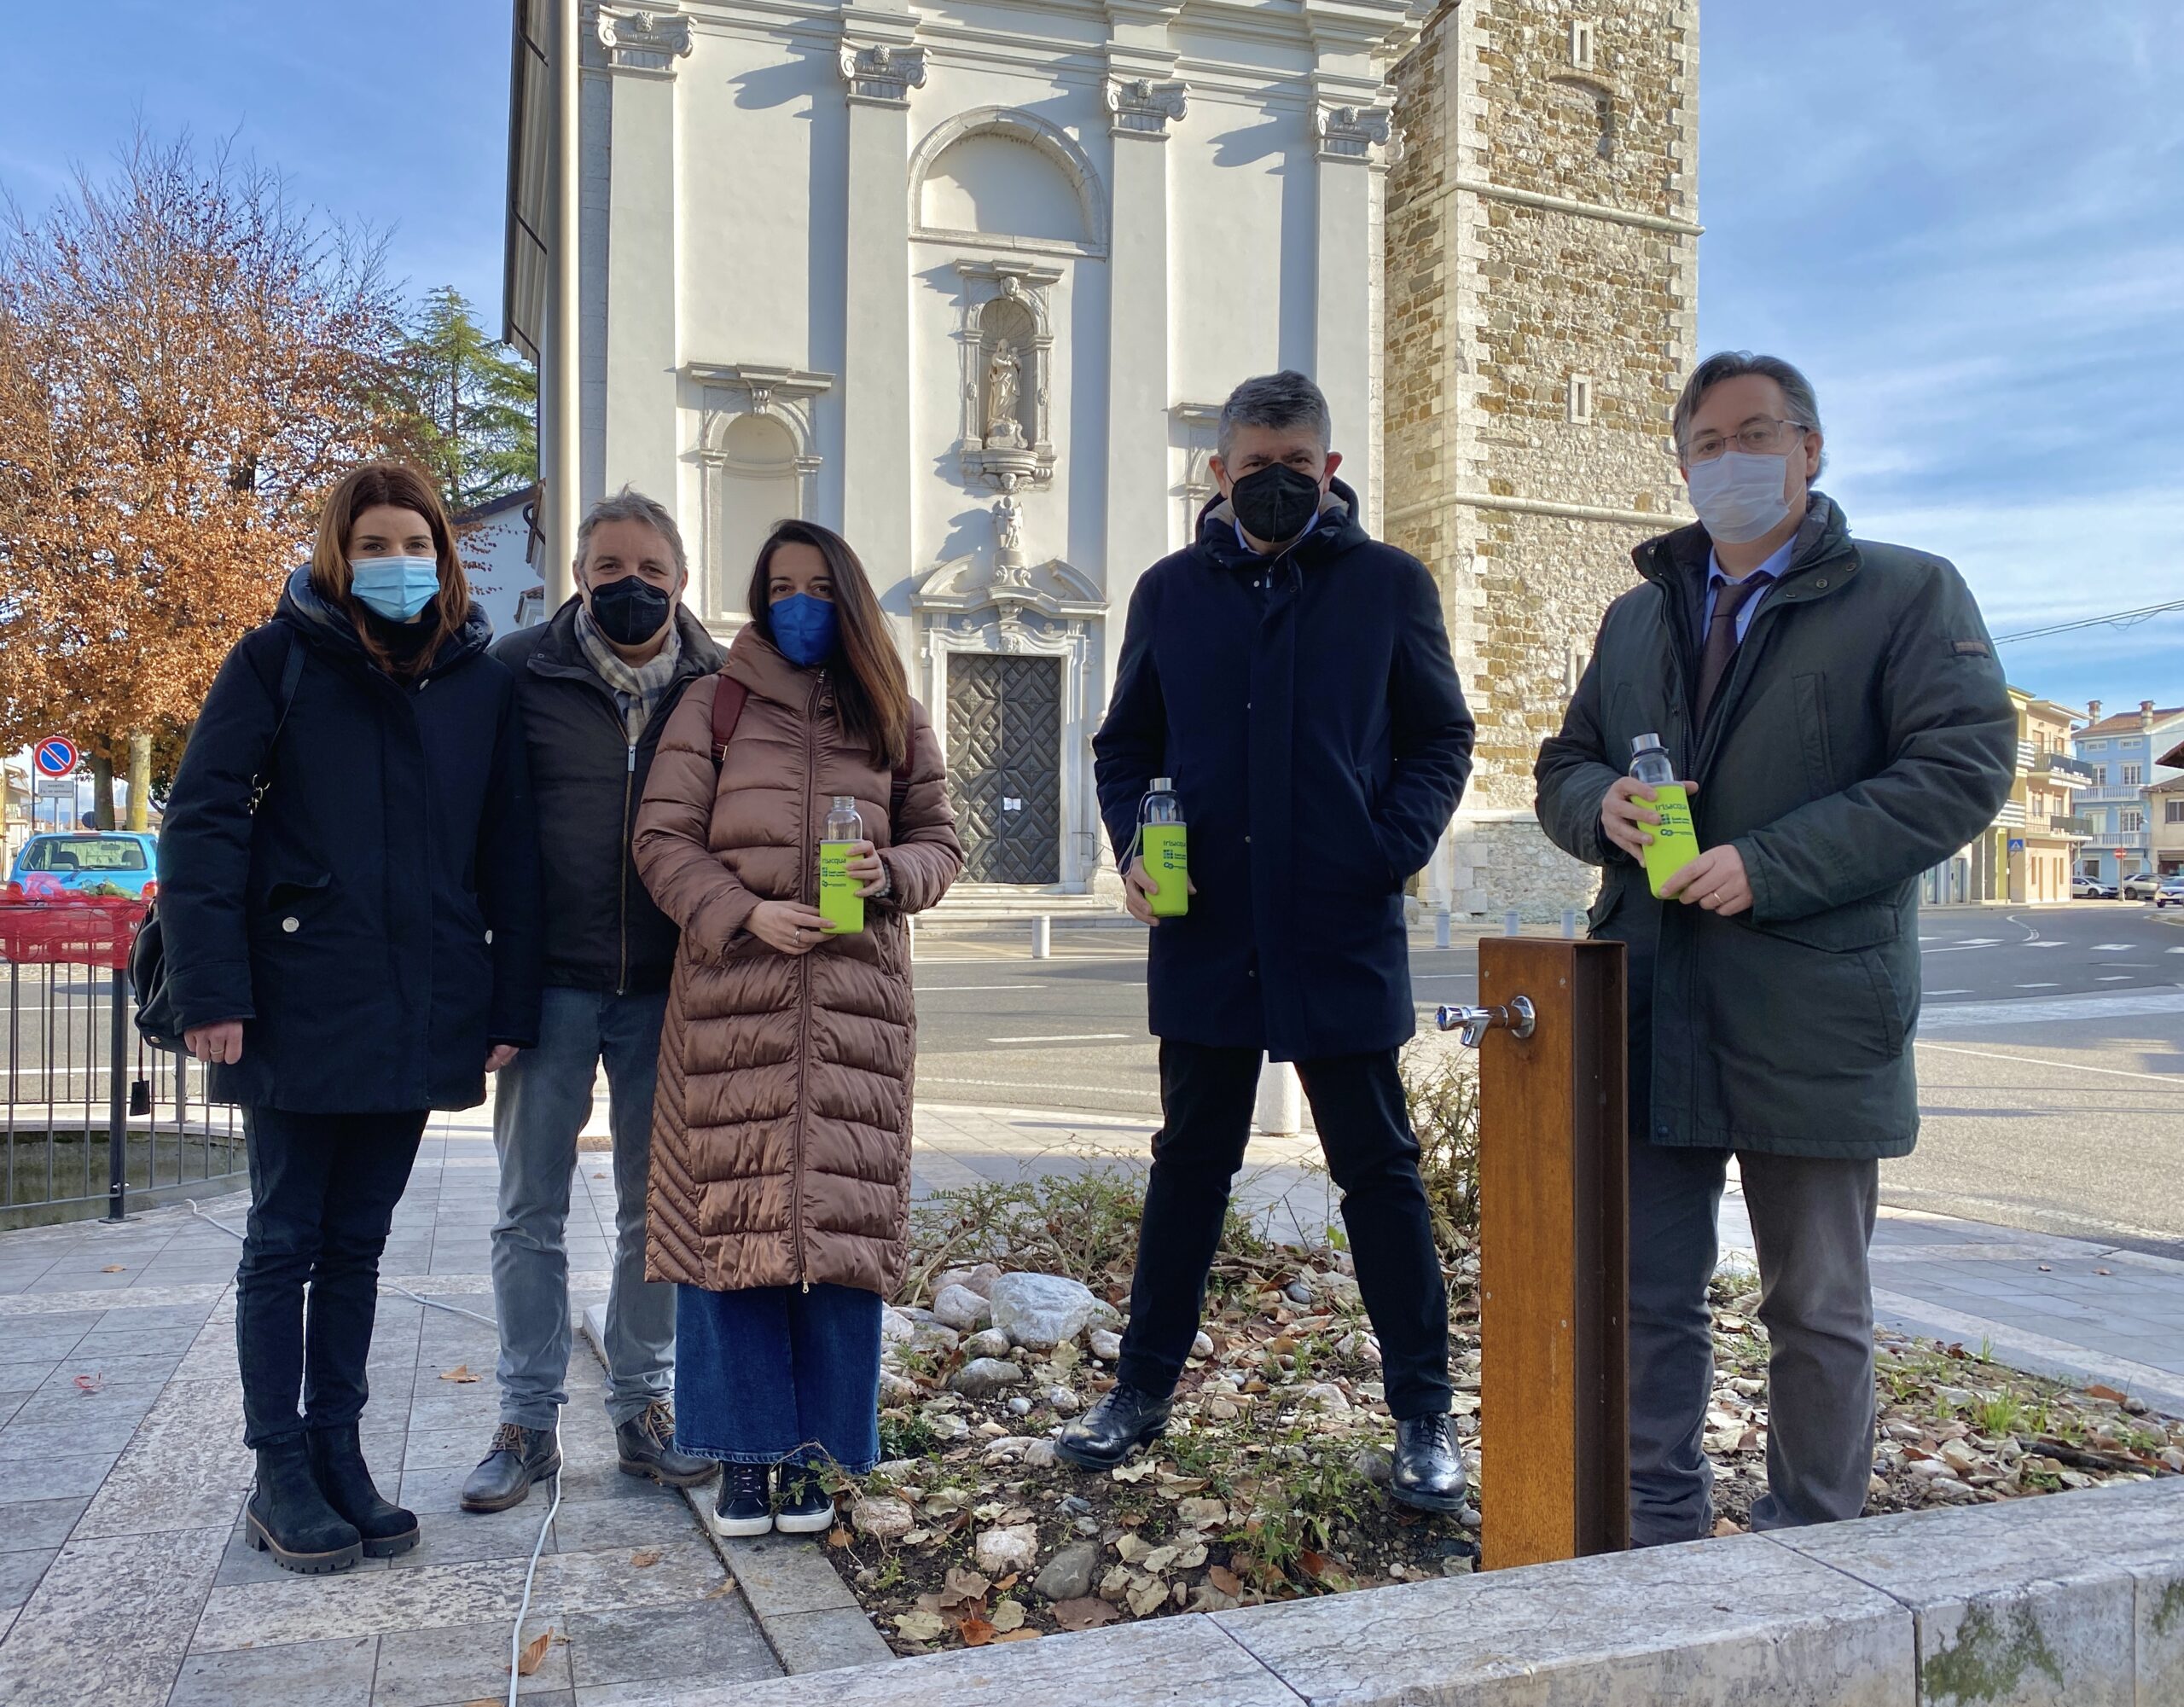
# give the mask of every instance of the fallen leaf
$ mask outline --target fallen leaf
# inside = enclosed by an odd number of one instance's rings
[[[2091,1396],[2120,1404],[2126,1401],[2127,1394],[2104,1384],[2092,1384],[2083,1390]]]
[[[1745,1533],[1742,1527],[1726,1517],[1718,1520],[1713,1532],[1716,1538],[1724,1538]]]
[[[994,1640],[996,1644],[1025,1641],[1039,1639],[1043,1633],[1034,1629],[1024,1628],[997,1634]]]
[[[1133,1483],[1141,1482],[1153,1472],[1155,1467],[1154,1460],[1144,1459],[1134,1465],[1119,1466],[1111,1470],[1111,1478],[1116,1482]]]
[[[516,1662],[516,1671],[520,1676],[531,1676],[538,1672],[553,1642],[554,1632],[550,1628],[542,1633],[521,1650]]]
[[[1217,1565],[1210,1568],[1207,1573],[1207,1580],[1218,1592],[1233,1596],[1240,1593],[1242,1584],[1236,1574],[1226,1567]]]
[[[1298,1556],[1298,1564],[1308,1576],[1316,1580],[1326,1575],[1329,1568],[1329,1562],[1322,1554],[1309,1549],[1301,1551]]]
[[[663,1556],[659,1549],[648,1548],[633,1553],[630,1559],[630,1566],[638,1569],[647,1569],[657,1565]]]
[[[1004,1599],[995,1606],[990,1618],[992,1628],[1002,1636],[1020,1629],[1025,1623],[1026,1614],[1022,1603]]]
[[[967,1647],[979,1647],[990,1644],[998,1633],[993,1624],[974,1614],[964,1617],[958,1624],[958,1629]]]
[[[481,1378],[469,1370],[466,1362],[440,1374],[439,1379],[462,1384],[473,1384],[479,1382]]]
[[[954,1602],[980,1602],[991,1586],[989,1579],[976,1571],[967,1570],[960,1565],[949,1568],[944,1579],[944,1592],[940,1598],[943,1605]]]
[[[828,1545],[837,1550],[847,1548],[852,1545],[853,1536],[849,1530],[838,1526],[828,1534]]]
[[[1005,1593],[1019,1581],[1021,1573],[1017,1571],[1012,1571],[991,1585],[996,1593]]]
[[[1118,1621],[1121,1615],[1113,1605],[1095,1596],[1055,1602],[1052,1611],[1056,1623],[1064,1631],[1080,1632]]]
[[[107,1265],[100,1271],[106,1274],[114,1274],[126,1272],[125,1265]]]
[[[896,1616],[892,1622],[898,1632],[906,1640],[922,1642],[938,1640],[948,1627],[937,1614],[921,1610]]]

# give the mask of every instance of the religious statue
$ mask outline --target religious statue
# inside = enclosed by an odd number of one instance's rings
[[[988,364],[985,443],[991,448],[1020,448],[1025,441],[1016,414],[1020,385],[1020,363],[1010,344],[1003,340],[995,346]]]
[[[995,525],[997,549],[1004,560],[1020,556],[1022,547],[1022,503],[1012,494],[1006,494],[993,505],[991,512]]]

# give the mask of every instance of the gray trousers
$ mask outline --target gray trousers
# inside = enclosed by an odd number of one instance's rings
[[[500,1333],[497,1373],[502,1421],[534,1429],[551,1428],[566,1400],[566,1382],[572,1336],[565,1233],[579,1135],[591,1112],[595,1077],[603,1060],[608,1081],[613,1169],[619,1199],[606,1327],[608,1415],[618,1425],[671,1396],[675,1329],[675,1286],[645,1280],[646,1199],[653,1103],[666,992],[623,996],[550,985],[543,993],[539,1044],[521,1053],[498,1076],[493,1123],[500,1166],[499,1216],[491,1233],[491,1268]]]
[[[1869,1494],[1876,1415],[1869,1251],[1877,1206],[1878,1163],[1737,1153],[1761,1276],[1760,1321],[1769,1333],[1768,1491],[1751,1508],[1752,1528],[1763,1531],[1857,1517]],[[1629,1384],[1633,1544],[1643,1547],[1702,1538],[1713,1531],[1712,1471],[1702,1443],[1714,1373],[1707,1286],[1717,1258],[1717,1220],[1728,1152],[1636,1142],[1630,1147]]]

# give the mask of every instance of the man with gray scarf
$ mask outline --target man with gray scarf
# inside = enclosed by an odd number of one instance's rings
[[[492,1271],[500,1332],[500,1427],[461,1495],[465,1511],[505,1511],[561,1467],[557,1425],[572,1344],[565,1229],[579,1135],[590,1113],[596,1072],[606,1067],[618,1211],[604,1338],[608,1366],[607,1406],[622,1471],[677,1487],[709,1480],[717,1465],[674,1450],[671,1406],[675,1288],[645,1280],[645,1211],[656,1062],[677,933],[636,875],[630,856],[633,821],[660,732],[687,684],[717,671],[722,653],[679,601],[688,579],[683,543],[673,517],[657,502],[627,488],[593,506],[578,530],[574,571],[578,592],[545,624],[502,637],[491,649],[517,676],[539,819],[545,912],[545,986],[539,1042],[502,1071],[495,1102],[495,1137],[501,1165],[500,1216],[492,1231]]]
[[[1716,1216],[1733,1153],[1753,1231],[1769,1348],[1768,1490],[1751,1508],[1751,1528],[1771,1530],[1856,1517],[1867,1499],[1876,1414],[1869,1258],[1881,1159],[1909,1153],[1920,1125],[1912,1036],[1921,997],[1916,917],[1919,875],[1987,829],[2010,792],[2016,717],[1980,611],[1955,567],[1931,554],[1854,537],[1839,508],[1809,485],[1823,462],[1819,407],[1809,381],[1781,359],[1732,351],[1708,358],[1691,376],[1673,413],[1674,442],[1699,520],[1637,548],[1638,584],[1611,605],[1560,733],[1543,744],[1536,769],[1538,819],[1557,845],[1606,872],[1591,934],[1628,943],[1629,1073],[1629,1426],[1633,1541],[1645,1546],[1712,1533],[1711,1472],[1702,1439],[1713,1370],[1706,1289],[1716,1260]],[[1640,739],[1658,739],[1687,791],[1701,852],[1652,891],[1643,862],[1659,816],[1627,770]]]

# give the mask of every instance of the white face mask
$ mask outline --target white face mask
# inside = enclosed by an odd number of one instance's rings
[[[1750,453],[1732,450],[1712,460],[1691,464],[1687,470],[1690,500],[1711,540],[1734,544],[1759,539],[1781,523],[1790,512],[1786,495],[1789,461],[1786,455]]]

